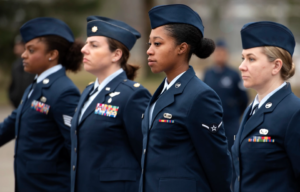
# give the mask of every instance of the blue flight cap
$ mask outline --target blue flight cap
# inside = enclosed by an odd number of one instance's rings
[[[294,51],[295,45],[295,40],[293,35],[291,31],[286,27],[285,26],[278,23],[267,21],[261,21],[259,22],[253,22],[245,24],[242,29],[241,32],[242,43],[243,49],[247,49],[255,47],[268,46],[272,46],[279,47],[289,52],[292,57]]]
[[[74,38],[73,34],[71,30],[68,26],[67,24],[60,20],[55,18],[45,17],[40,17],[31,20],[27,22],[20,28],[20,32],[24,42],[26,43],[31,40],[35,38],[50,35],[56,35],[61,37],[72,43],[74,42]]]
[[[189,7],[185,5],[181,4],[173,4],[169,5],[161,5],[153,7],[149,12],[149,15],[151,24],[151,28],[154,29],[160,26],[168,24],[189,24],[196,27],[197,28],[201,31],[203,37],[204,35],[204,27],[201,19],[197,12],[196,12]]]
[[[123,44],[130,50],[134,45],[137,39],[141,37],[140,33],[136,30],[127,24],[121,21],[99,16],[89,16],[87,19],[87,35],[88,37],[93,36],[103,36],[111,38],[118,41]]]
[[[221,39],[217,39],[216,43],[216,47],[228,48],[227,47],[227,45],[225,40]]]

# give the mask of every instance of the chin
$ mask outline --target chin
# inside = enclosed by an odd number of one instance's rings
[[[152,73],[157,74],[155,73],[160,73],[162,71],[157,69],[154,67],[149,68],[151,69]]]

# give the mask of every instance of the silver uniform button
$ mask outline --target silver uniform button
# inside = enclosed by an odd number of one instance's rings
[[[76,153],[77,150],[75,146],[74,150]]]
[[[144,149],[144,155],[146,153],[146,149]]]
[[[73,165],[73,169],[75,172],[75,165]]]
[[[77,135],[77,130],[75,130],[75,135]]]
[[[238,176],[238,181],[240,181],[240,176]]]

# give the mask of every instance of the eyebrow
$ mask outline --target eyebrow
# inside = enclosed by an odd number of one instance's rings
[[[256,56],[252,53],[248,53],[248,54],[245,55],[248,56],[252,56],[250,55]],[[243,53],[242,56],[244,56]]]
[[[164,39],[158,36],[154,36],[153,39],[160,39],[164,40]],[[148,38],[151,39],[151,37]]]
[[[92,40],[90,41],[86,41],[86,45],[88,43],[93,43],[97,42],[98,44],[98,41]]]

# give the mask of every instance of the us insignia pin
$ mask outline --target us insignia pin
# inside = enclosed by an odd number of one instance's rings
[[[108,103],[111,103],[112,102],[112,98],[109,98],[108,101]]]
[[[34,100],[31,105],[31,108],[39,112],[44,114],[48,114],[50,107],[51,106],[44,103]]]
[[[43,80],[43,84],[48,84],[50,80],[48,78]]]
[[[177,83],[175,84],[175,88],[179,88],[181,85],[180,81],[179,83]]]
[[[272,103],[270,102],[265,105],[266,108],[270,108],[272,105]]]
[[[164,118],[168,119],[172,119],[172,114],[168,113],[164,113],[163,117],[164,115]]]
[[[212,124],[210,125],[202,124],[202,127],[206,128],[208,130],[213,133],[216,133],[219,129],[221,126],[223,122],[222,121],[218,124]]]
[[[263,135],[267,135],[269,131],[268,129],[263,128],[259,130],[259,133]]]
[[[106,91],[110,91],[110,87],[106,87],[105,89]]]
[[[96,26],[92,27],[92,32],[95,32],[93,33],[97,32],[98,28],[99,27]]]
[[[120,92],[113,92],[109,94],[110,97],[114,97],[120,94]]]

